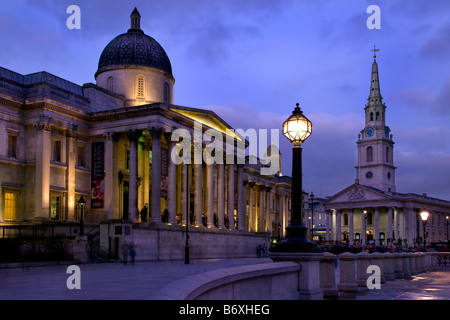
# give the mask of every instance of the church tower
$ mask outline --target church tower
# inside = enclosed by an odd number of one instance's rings
[[[358,136],[357,146],[358,154],[358,163],[356,169],[356,182],[368,186],[376,188],[385,192],[396,192],[395,181],[395,169],[393,155],[394,142],[388,126],[386,126],[385,117],[386,105],[383,103],[380,88],[378,66],[376,59],[376,52],[380,50],[373,48],[374,56],[372,67],[370,90],[368,101],[365,107],[365,126]]]

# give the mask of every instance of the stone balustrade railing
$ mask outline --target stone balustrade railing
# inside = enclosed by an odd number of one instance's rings
[[[397,279],[410,279],[415,275],[425,272],[438,270],[450,264],[450,252],[429,252],[407,253],[368,253],[362,252],[355,254],[347,252],[338,255],[326,254],[321,261],[320,268],[320,284],[324,294],[324,298],[350,298],[354,297],[358,294],[372,288],[377,284],[381,285],[387,281],[394,281]]]
[[[409,253],[367,253],[363,252],[355,254],[347,252],[337,255],[326,252],[324,253],[271,253],[270,257],[275,262],[216,270],[188,277],[170,284],[155,294],[155,299],[169,299],[186,300],[197,299],[246,300],[287,299],[291,300],[304,299],[313,299],[354,298],[359,294],[378,285],[382,288],[382,284],[399,279],[411,279],[414,275],[425,272],[438,270],[450,264],[450,252],[443,253],[433,252]]]

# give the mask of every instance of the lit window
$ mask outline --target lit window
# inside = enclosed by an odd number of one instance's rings
[[[5,212],[4,220],[7,221],[15,221],[16,219],[17,205],[17,194],[13,192],[5,192],[5,208],[4,212]]]
[[[137,79],[137,98],[144,98],[144,78],[143,76],[139,76]]]
[[[112,92],[114,92],[114,79],[111,75],[107,80],[107,89]]]
[[[56,195],[52,195],[51,198],[51,219],[54,220],[60,220],[61,206],[61,197]]]

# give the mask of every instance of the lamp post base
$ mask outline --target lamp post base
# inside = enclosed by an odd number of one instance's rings
[[[272,252],[300,252],[317,253],[321,251],[315,242],[310,241],[306,235],[307,233],[307,228],[303,224],[299,223],[292,223],[286,227],[287,236],[284,240],[278,243],[273,247],[271,249]]]

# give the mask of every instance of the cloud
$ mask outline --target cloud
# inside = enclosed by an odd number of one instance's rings
[[[445,116],[450,116],[450,76],[442,83],[438,92],[434,93],[427,89],[421,88],[409,88],[401,90],[391,95],[392,101],[406,106],[411,107],[425,111],[430,111],[434,114],[440,117]]]
[[[450,24],[448,24],[440,29],[423,43],[418,52],[419,58],[431,59],[437,62],[442,59],[447,59],[450,55]]]
[[[397,165],[398,167],[396,176],[397,192],[406,193],[413,193],[420,194],[427,193],[428,196],[447,200],[450,200],[450,194],[447,189],[441,187],[448,184],[448,178],[450,175],[450,154],[440,151],[428,152],[426,151],[421,153],[409,152],[401,152],[397,153]]]

